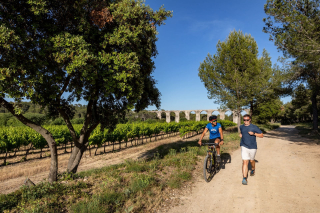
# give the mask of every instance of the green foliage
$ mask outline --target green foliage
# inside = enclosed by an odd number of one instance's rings
[[[266,13],[268,17],[264,19],[265,24],[264,31],[270,34],[270,38],[275,42],[276,46],[288,56],[300,58],[308,58],[318,62],[319,59],[319,54],[313,54],[320,49],[320,41],[318,36],[320,20],[319,17],[320,12],[319,8],[320,2],[319,0],[293,1],[279,0],[267,0],[267,1],[264,7]]]
[[[49,124],[53,125],[65,125],[65,120],[64,122],[63,118],[59,117],[60,118],[57,118]]]
[[[217,52],[213,55],[208,54],[205,60],[200,64],[199,71],[199,76],[208,91],[208,97],[216,100],[217,103],[221,103],[231,109],[235,109],[239,110],[241,107],[249,104],[248,97],[251,93],[252,89],[254,89],[251,79],[255,78],[258,73],[258,48],[254,38],[250,35],[245,35],[240,31],[232,31],[224,42],[219,41],[217,45]]]
[[[319,60],[320,58],[318,53],[320,49],[319,28],[320,21],[319,17],[320,13],[320,1],[318,0],[292,1],[280,0],[267,0],[265,7],[265,11],[268,17],[264,19],[265,24],[264,31],[270,34],[270,39],[273,40],[278,49],[282,51],[287,58],[291,58],[290,61],[285,68],[289,76],[288,81],[291,85],[295,82],[299,82],[304,81],[312,91],[311,99],[312,103],[313,119],[313,127],[315,131],[318,131],[318,121],[317,98],[320,90],[320,65]],[[301,112],[296,113],[301,114]]]
[[[282,103],[280,100],[281,99],[272,99],[268,101],[260,103],[256,108],[253,114],[254,118],[258,123],[266,123],[270,122],[271,119],[275,120],[278,118],[281,111]]]
[[[30,120],[38,125],[40,125],[40,126],[45,124],[46,120],[47,119],[45,115],[41,114],[31,113],[27,113],[23,115]]]
[[[270,130],[276,129],[280,127],[280,124],[279,123],[275,123],[271,124],[272,123],[265,123],[267,124],[262,124],[258,125],[260,124],[257,125],[263,133],[265,133]]]
[[[73,173],[67,172],[62,172],[64,173],[59,173],[58,175],[58,179],[63,181],[72,180],[78,179],[82,177],[81,175]]]
[[[191,131],[199,131],[203,129],[208,122],[206,121],[197,122],[193,121],[187,121],[189,122],[173,123],[150,123],[118,124],[116,128],[112,131],[108,129],[102,130],[98,127],[93,131],[88,140],[90,145],[96,145],[100,146],[104,143],[109,141],[111,142],[115,142],[124,140],[127,141],[132,138],[139,138],[144,135],[150,137],[154,134],[159,134],[161,131],[167,133],[180,132],[181,135]],[[10,152],[23,146],[30,146],[30,144],[39,149],[44,148],[47,144],[43,137],[32,129],[24,126],[18,126],[16,127],[0,127],[0,150],[4,152],[6,151]],[[52,135],[58,146],[59,145],[66,144],[72,140],[71,135],[67,126],[61,125],[50,125],[44,126]],[[229,126],[235,126],[233,122],[220,120],[223,129]],[[74,127],[77,135],[80,135],[80,131],[83,126],[80,124],[75,124]]]
[[[163,197],[158,195],[167,187],[174,188],[179,188],[183,186],[185,182],[192,180],[192,172],[199,159],[198,155],[203,156],[206,154],[207,147],[203,146],[200,149],[196,141],[180,142],[160,146],[155,150],[151,150],[158,154],[154,158],[150,158],[145,160],[131,161],[121,164],[80,172],[78,177],[73,177],[72,174],[64,173],[59,175],[59,181],[52,184],[46,183],[41,183],[29,188],[24,187],[17,191],[6,195],[0,195],[0,212],[10,210],[14,212],[60,212],[62,208],[72,212],[128,212],[129,210],[133,212],[147,212]],[[225,134],[225,145],[230,143],[239,144],[239,137],[237,133]],[[84,177],[88,176],[90,181],[86,182],[81,180],[73,181],[74,178]],[[69,182],[63,185],[60,180],[66,180]],[[224,145],[221,150],[225,152]],[[61,129],[61,126],[56,127]]]
[[[13,117],[14,116],[10,113],[0,113],[0,126],[7,126],[7,123],[9,119]]]
[[[287,103],[283,105],[282,110],[279,117],[281,119],[281,123],[284,124],[288,124],[300,122],[311,122],[312,118],[313,111],[312,108],[312,104],[310,100],[312,95],[312,91],[304,86],[305,85],[301,84],[299,86],[294,89],[292,96],[292,101]],[[317,106],[317,111],[319,111],[320,109],[320,96],[316,96]]]
[[[83,124],[84,122],[84,118],[75,118],[77,119],[72,119],[71,122],[73,124]]]
[[[163,7],[155,11],[141,1],[129,0],[85,1],[35,0],[23,1],[17,0],[1,1],[0,14],[0,104],[17,117],[20,121],[39,132],[41,128],[34,127],[28,119],[24,119],[23,110],[18,103],[25,99],[34,104],[40,105],[42,109],[46,108],[50,117],[63,117],[64,121],[71,121],[76,113],[71,103],[84,99],[88,104],[85,117],[87,121],[81,136],[90,135],[94,128],[100,124],[101,129],[113,129],[119,121],[123,119],[128,110],[133,108],[139,111],[151,105],[160,106],[160,93],[156,86],[156,82],[152,75],[155,68],[153,59],[158,55],[156,46],[157,36],[157,26],[161,26],[167,18],[172,16],[172,12],[167,10]],[[89,138],[90,142],[86,141],[88,137],[82,137],[84,141],[80,140],[81,146],[97,142],[97,137]],[[72,168],[67,167],[69,171],[75,171],[81,161],[71,157],[70,161],[75,161]],[[15,103],[8,103],[4,97],[13,98]],[[51,167],[51,174],[56,174],[58,167]],[[75,141],[80,139],[80,134],[73,138]],[[68,125],[69,131],[73,131],[72,125]],[[57,177],[50,177],[54,181]]]
[[[29,204],[36,200],[41,200],[42,198],[46,198],[48,207],[46,207],[50,212],[55,211],[59,211],[60,206],[50,206],[50,200],[55,200],[57,203],[56,196],[60,196],[60,203],[62,200],[64,195],[72,195],[85,196],[81,189],[85,189],[90,186],[83,182],[79,182],[75,184],[66,185],[56,182],[51,184],[47,182],[43,182],[29,188],[25,186],[15,192],[11,193],[7,195],[0,195],[0,211],[9,210],[18,206],[18,203],[20,208],[24,208],[24,206]]]
[[[262,102],[271,95],[274,95],[275,89],[281,86],[281,73],[279,69],[272,68],[272,64],[271,59],[266,50],[263,50],[261,58],[258,58],[258,47],[253,37],[247,34],[244,35],[241,31],[232,31],[224,42],[219,41],[217,45],[217,52],[213,55],[208,54],[206,58],[200,65],[198,74],[201,80],[208,91],[208,97],[215,100],[215,102],[220,104],[224,107],[241,112],[242,107],[251,105]]]

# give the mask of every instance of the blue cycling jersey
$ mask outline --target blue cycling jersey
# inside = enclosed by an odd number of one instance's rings
[[[219,127],[220,128],[221,128],[221,124],[219,123],[218,122],[216,126],[214,126],[210,123],[208,123],[206,127],[209,131],[210,132],[210,136],[209,139],[214,139],[220,137]]]

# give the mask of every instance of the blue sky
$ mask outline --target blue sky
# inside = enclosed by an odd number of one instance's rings
[[[183,0],[146,0],[145,3],[155,10],[158,10],[162,4],[168,10],[173,11],[173,17],[168,19],[165,25],[157,28],[159,32],[157,46],[159,54],[154,60],[156,68],[153,74],[158,83],[157,86],[162,94],[161,99],[161,109],[170,110],[181,110],[214,109],[219,108],[219,105],[214,104],[214,100],[208,99],[206,90],[198,75],[198,70],[200,63],[204,60],[208,53],[215,54],[216,50],[216,45],[219,40],[225,40],[230,32],[234,30],[239,30],[254,37],[258,45],[260,54],[264,48],[270,53],[273,63],[277,63],[277,58],[283,54],[277,50],[273,42],[268,40],[270,35],[262,32],[264,25],[262,19],[267,16],[264,12],[264,7],[265,1],[257,0],[247,0],[239,1],[233,0],[223,1],[205,0],[199,1]],[[285,103],[290,101],[290,96],[281,100]],[[153,110],[156,108],[151,106],[147,110]]]
[[[147,0],[144,2],[156,11],[163,5],[168,10],[173,11],[173,17],[168,19],[165,25],[158,27],[158,36],[157,47],[159,54],[154,60],[156,68],[153,74],[158,83],[157,86],[161,93],[161,109],[170,110],[218,109],[221,106],[214,104],[214,100],[208,99],[206,90],[198,75],[198,70],[200,63],[204,60],[208,53],[215,54],[216,50],[216,45],[219,40],[225,40],[230,32],[234,30],[240,30],[244,33],[252,35],[258,44],[260,54],[264,48],[270,53],[273,63],[277,63],[277,58],[283,54],[277,50],[273,42],[269,40],[269,35],[262,32],[264,25],[262,19],[267,16],[264,12],[264,7],[265,1],[257,0],[245,0],[241,1],[237,0],[220,1],[212,0],[193,1],[189,0]],[[281,99],[285,103],[292,99],[289,97]],[[147,110],[155,110],[155,106],[150,106]],[[81,100],[80,104],[87,104]]]

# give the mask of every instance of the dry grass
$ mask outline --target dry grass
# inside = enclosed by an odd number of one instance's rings
[[[147,151],[164,144],[169,144],[181,140],[180,136],[172,134],[172,137],[164,137],[161,140],[159,136],[157,141],[152,137],[152,143],[145,139],[142,146],[140,146],[142,140],[136,142],[139,146],[131,146],[131,142],[128,142],[128,148],[124,148],[124,144],[121,144],[122,150],[111,153],[112,147],[108,147],[107,151],[104,155],[104,148],[102,147],[98,149],[96,157],[94,154],[95,150],[91,150],[91,158],[88,149],[84,154],[79,166],[78,171],[84,171],[89,169],[98,168],[105,166],[112,165],[124,162],[127,159],[139,159],[149,157]],[[29,177],[34,183],[38,183],[48,176],[50,161],[50,157],[45,158],[30,160],[23,162],[0,167],[0,193],[5,194],[15,191],[22,185],[26,177]],[[63,172],[66,171],[70,153],[67,153],[58,155],[59,168],[59,172]],[[115,146],[115,150],[119,149],[119,145]],[[191,138],[199,137],[199,135]],[[190,140],[189,138],[184,140]]]

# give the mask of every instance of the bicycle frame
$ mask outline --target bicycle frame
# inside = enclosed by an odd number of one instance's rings
[[[215,173],[219,171],[219,169],[217,167],[216,150],[216,146],[219,144],[217,143],[203,143],[203,145],[208,145],[207,155],[205,159],[204,166],[204,177],[207,183],[208,182],[210,181],[213,176],[211,176],[210,174],[209,178],[207,178],[207,173],[213,174],[212,173],[212,172]],[[208,161],[207,162],[208,157],[210,160],[210,165],[208,165]],[[208,169],[207,165],[208,166],[210,167]],[[210,179],[210,176],[212,177]],[[220,163],[219,166],[220,168]],[[213,166],[213,170],[212,168]],[[209,156],[210,155],[212,156]]]

